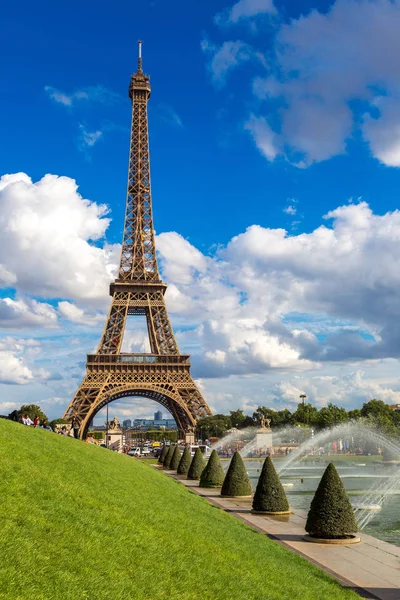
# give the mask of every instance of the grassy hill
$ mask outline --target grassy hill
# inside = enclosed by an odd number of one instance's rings
[[[219,510],[154,468],[137,460],[42,430],[34,430],[0,418],[0,520],[1,524],[0,551],[0,598],[14,600],[139,600],[143,599],[260,600],[277,599],[288,600],[349,599],[358,597],[352,592],[345,590],[314,566]]]

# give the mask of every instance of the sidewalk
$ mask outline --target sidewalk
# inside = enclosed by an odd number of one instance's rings
[[[199,488],[197,481],[190,481],[182,478],[172,471],[165,471],[166,474],[172,477],[200,496],[204,497],[211,503],[241,520],[251,527],[263,533],[306,558],[336,578],[346,587],[352,587],[361,597],[383,600],[400,600],[400,548],[365,534],[360,534],[362,543],[336,546],[312,543],[304,541],[306,515],[305,511],[295,510],[290,516],[272,517],[251,514],[251,499],[244,500],[221,498],[219,490]]]

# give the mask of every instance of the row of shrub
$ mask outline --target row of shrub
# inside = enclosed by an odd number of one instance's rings
[[[178,446],[168,446],[164,446],[158,461],[165,469],[172,470],[190,480],[199,480],[199,486],[207,488],[221,488],[221,497],[248,497],[252,495],[252,489],[244,463],[239,452],[235,452],[230,463],[226,476],[217,453],[214,449],[207,463],[198,447],[193,457],[186,446],[182,455]],[[350,534],[358,530],[353,509],[340,477],[334,465],[330,463],[327,467],[317,489],[311,504],[306,524],[306,531],[313,537],[329,539],[336,539],[345,538]],[[271,459],[267,457],[264,462],[253,498],[252,512],[259,514],[282,514],[290,512],[287,497]]]

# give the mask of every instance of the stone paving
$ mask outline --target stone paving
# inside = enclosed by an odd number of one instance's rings
[[[290,516],[279,516],[252,515],[250,511],[251,507],[251,499],[239,499],[221,498],[219,490],[199,488],[197,481],[189,481],[171,471],[164,471],[197,494],[205,498],[214,505],[230,513],[250,526],[306,558],[339,580],[344,586],[353,588],[361,597],[383,600],[400,600],[400,548],[365,534],[360,534],[361,543],[335,546],[306,542],[303,538],[305,531],[306,511],[294,510]]]

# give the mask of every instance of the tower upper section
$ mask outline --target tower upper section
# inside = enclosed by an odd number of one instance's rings
[[[162,284],[159,275],[156,254],[152,210],[148,124],[147,103],[150,96],[150,78],[142,72],[141,42],[139,42],[138,70],[131,78],[129,89],[129,95],[132,101],[132,112],[128,180],[125,220],[119,274],[115,284],[147,284]]]
[[[142,68],[142,43],[140,40],[138,43],[138,68],[136,73],[132,74],[130,83],[129,88],[129,96],[132,100],[142,98],[146,101],[149,99],[151,90],[150,83],[150,77],[144,74]]]

